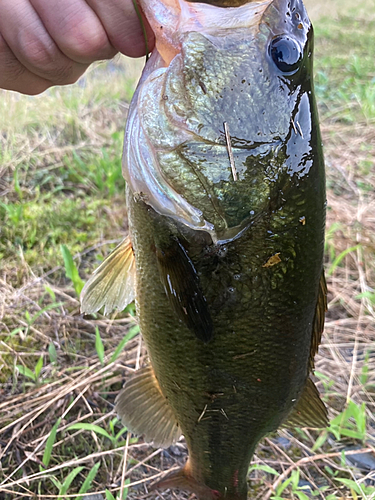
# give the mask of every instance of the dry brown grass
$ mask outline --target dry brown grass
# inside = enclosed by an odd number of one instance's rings
[[[107,473],[96,486],[98,493],[104,493],[104,485],[113,492],[120,491],[126,478],[131,477],[129,498],[160,498],[157,493],[147,494],[149,480],[160,476],[164,469],[184,461],[185,450],[182,444],[167,452],[153,449],[141,441],[116,448],[110,448],[94,433],[90,434],[98,451],[81,449],[64,461],[62,450],[66,446],[72,447],[83,431],[67,432],[66,428],[74,423],[87,422],[105,426],[114,416],[112,403],[116,392],[121,385],[122,373],[129,374],[141,364],[145,355],[139,336],[129,343],[121,357],[113,363],[107,363],[132,321],[130,317],[92,320],[85,320],[79,314],[79,305],[70,284],[55,284],[49,275],[35,277],[25,261],[21,259],[19,268],[8,269],[1,275],[0,288],[2,296],[0,315],[8,333],[17,325],[24,328],[18,345],[1,341],[0,346],[3,365],[14,374],[7,383],[2,384],[0,410],[0,455],[2,462],[0,491],[7,498],[33,498],[36,484],[43,484],[45,493],[37,494],[38,498],[57,498],[56,494],[47,494],[46,478],[52,475],[66,475],[65,471],[81,465],[91,466],[100,459]],[[375,279],[375,198],[373,189],[365,196],[355,181],[360,177],[358,145],[366,133],[367,143],[375,140],[375,127],[357,127],[353,140],[353,130],[338,131],[328,149],[328,179],[333,188],[328,191],[328,212],[327,227],[339,224],[328,239],[327,270],[332,266],[331,251],[335,256],[359,243],[361,247],[350,253],[328,278],[329,308],[323,341],[315,368],[334,383],[326,390],[319,384],[333,416],[342,410],[349,398],[359,403],[365,401],[369,431],[375,427],[374,414],[375,362],[372,355],[366,361],[365,354],[374,350],[375,324],[374,306],[367,297],[355,298],[360,294],[374,288]],[[316,434],[306,432],[304,438],[282,431],[292,445],[287,451],[273,438],[262,440],[254,463],[271,465],[282,474],[271,485],[260,472],[253,472],[251,483],[257,485],[257,498],[269,498],[273,490],[295,468],[300,468],[302,476],[313,485],[321,483],[323,476],[333,492],[337,490],[337,484],[324,471],[324,465],[347,472],[348,468],[340,465],[341,449],[347,445],[330,438],[329,453],[310,453]],[[52,338],[59,355],[58,368],[47,361],[38,384],[27,382],[10,369],[16,365],[29,364],[30,358],[45,355]],[[58,417],[62,419],[54,449],[60,463],[52,463],[46,470],[38,471],[47,438]],[[46,284],[52,289],[60,306],[44,312],[25,334],[24,310],[35,313],[52,301],[48,295],[40,304]],[[106,363],[102,367],[93,348],[95,326],[100,330],[106,349]],[[365,365],[369,371],[366,386],[359,381]],[[372,171],[365,182],[373,187],[375,178]],[[173,493],[163,493],[163,498],[184,498]],[[124,452],[133,462],[125,470]],[[67,347],[73,342],[79,342],[79,349]],[[348,131],[351,136],[351,146],[347,147]],[[372,447],[364,443],[363,450],[368,452]],[[23,276],[21,280],[11,277],[13,273]],[[57,275],[61,268],[54,268],[52,275]],[[325,135],[333,129],[325,126]],[[259,488],[259,480],[267,481]],[[21,287],[11,285],[21,281]],[[77,496],[69,493],[68,498]]]
[[[88,453],[85,448],[80,452],[74,449],[78,438],[84,431],[66,432],[67,427],[79,422],[88,422],[108,428],[107,423],[115,417],[113,406],[114,397],[123,382],[123,375],[128,376],[144,362],[146,355],[139,335],[127,344],[125,352],[114,362],[109,361],[124,334],[135,322],[131,317],[90,320],[83,319],[79,314],[79,304],[70,287],[52,287],[59,301],[63,303],[59,309],[46,312],[28,334],[40,346],[40,350],[12,348],[8,343],[0,342],[4,364],[24,364],[31,355],[37,357],[46,352],[49,343],[54,337],[59,355],[58,368],[52,363],[46,365],[37,384],[26,382],[16,378],[2,385],[0,404],[0,458],[2,465],[0,472],[0,498],[35,498],[35,484],[44,484],[46,479],[52,475],[57,475],[80,465],[91,466],[101,460],[106,472],[106,478],[98,492],[105,494],[104,485],[114,493],[124,488],[125,479],[130,476],[132,480],[128,487],[136,487],[129,498],[143,498],[150,479],[155,479],[163,474],[162,470],[181,462],[185,449],[183,445],[175,445],[175,457],[159,457],[165,453],[163,449],[155,450],[141,440],[129,443],[129,433],[125,446],[107,448],[94,432],[90,433],[95,451]],[[35,312],[40,309],[35,301],[44,293],[45,278],[31,280],[22,289],[16,290],[2,280],[0,285],[6,301],[3,305],[3,319],[5,314],[17,321],[17,312],[23,309],[25,305],[35,304]],[[61,449],[67,446],[72,449],[71,457],[40,471],[46,441],[58,417],[62,419],[52,453],[60,458]],[[92,340],[96,326],[100,329],[106,349],[104,365],[100,363],[92,348]],[[64,353],[64,343],[88,337],[92,352]],[[44,493],[38,494],[37,498],[57,498],[57,494],[48,494],[48,486]],[[139,495],[139,486],[144,486],[144,493]],[[68,494],[63,497],[76,498],[77,494]],[[128,463],[127,458],[133,458],[135,464]]]

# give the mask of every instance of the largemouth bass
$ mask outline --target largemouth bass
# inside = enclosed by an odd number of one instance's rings
[[[151,363],[128,381],[117,399],[117,410],[127,428],[160,446],[168,446],[184,434],[190,456],[184,468],[168,475],[155,486],[162,488],[174,487],[193,491],[202,500],[215,499],[244,500],[247,496],[247,470],[258,440],[284,423],[321,428],[327,424],[327,412],[310,377],[323,328],[327,297],[322,265],[326,201],[324,165],[312,76],[313,52],[313,29],[301,0],[270,0],[250,2],[211,1],[213,5],[176,0],[140,0],[140,4],[156,36],[156,47],[144,70],[129,111],[124,148],[124,171],[130,235],[104,262],[87,283],[82,294],[82,312],[123,308],[135,297],[138,319]]]

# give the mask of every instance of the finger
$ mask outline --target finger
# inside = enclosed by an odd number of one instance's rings
[[[48,32],[61,51],[69,58],[80,63],[89,64],[96,60],[112,58],[117,52],[111,44],[109,40],[106,32],[99,18],[85,0],[47,0],[31,0],[32,5],[39,16]],[[101,2],[105,4],[108,2]]]
[[[70,59],[61,52],[48,33],[39,17],[31,5],[27,0],[12,0],[12,2],[2,2],[2,14],[0,17],[0,31],[10,49],[21,64],[32,73],[55,84],[65,84],[74,83],[85,70],[87,65],[75,62]]]
[[[16,91],[26,94],[33,95],[39,94],[51,86],[51,82],[40,77],[32,73],[19,62],[12,52],[2,36],[0,34],[0,88]]]
[[[98,0],[86,0],[101,20],[111,43],[117,50],[131,57],[140,57],[146,54],[146,47],[144,33],[133,4],[133,0]],[[143,21],[147,36],[148,42],[148,50],[152,50],[154,46],[154,35],[145,17],[143,17]]]

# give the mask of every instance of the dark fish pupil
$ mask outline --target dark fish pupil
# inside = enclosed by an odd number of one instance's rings
[[[287,36],[278,36],[272,40],[269,46],[269,53],[273,61],[281,72],[288,73],[295,72],[298,68],[300,62],[302,58],[302,52],[298,43],[293,39]]]

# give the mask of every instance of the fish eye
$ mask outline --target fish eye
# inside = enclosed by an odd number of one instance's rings
[[[291,73],[296,71],[299,67],[300,62],[302,59],[302,51],[297,41],[285,35],[274,37],[269,46],[269,54],[275,64],[280,71],[284,73]]]

